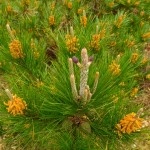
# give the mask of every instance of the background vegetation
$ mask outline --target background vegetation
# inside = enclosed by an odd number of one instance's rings
[[[88,0],[59,0],[61,1],[45,0],[18,0],[8,1],[0,0],[0,71],[8,85],[3,84],[1,79],[0,114],[0,133],[4,138],[4,145],[9,149],[15,144],[16,148],[45,150],[49,149],[64,150],[68,149],[87,150],[107,149],[111,150],[124,149],[124,145],[128,146],[133,140],[138,138],[148,130],[147,125],[147,119],[148,111],[143,109],[144,105],[135,103],[135,97],[141,94],[141,82],[150,80],[149,59],[150,21],[150,0],[96,0],[92,1]]]

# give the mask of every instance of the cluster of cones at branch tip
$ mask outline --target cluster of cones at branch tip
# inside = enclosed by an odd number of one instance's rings
[[[72,91],[73,97],[75,101],[80,101],[83,105],[88,104],[86,103],[90,101],[92,96],[96,90],[99,78],[99,72],[96,72],[94,85],[92,90],[91,92],[90,88],[87,83],[88,79],[88,76],[89,68],[93,60],[93,56],[89,57],[88,56],[86,48],[83,48],[81,52],[81,64],[78,60],[78,58],[74,56],[73,58],[69,58],[69,68],[70,76],[70,80]],[[77,91],[75,77],[74,72],[73,61],[80,69],[80,88],[79,92]]]
[[[13,95],[10,91],[10,90],[6,88],[2,85],[1,85],[9,99],[9,100],[8,102],[4,102],[4,105],[8,108],[6,108],[8,112],[14,116],[19,115],[23,115],[25,110],[27,109],[27,105],[25,101],[21,98],[16,95],[17,94]]]

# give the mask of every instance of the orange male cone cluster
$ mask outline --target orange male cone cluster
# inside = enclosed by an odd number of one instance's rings
[[[70,34],[67,34],[66,37],[66,46],[69,52],[76,53],[78,50],[79,42],[78,44],[78,39],[74,34],[73,27],[70,27]]]
[[[49,18],[49,22],[50,26],[56,25],[55,24],[55,19],[54,15],[51,15]]]
[[[91,47],[94,48],[96,50],[98,50],[100,45],[99,43],[100,39],[100,34],[95,34],[92,36]]]
[[[132,63],[136,63],[136,61],[137,61],[139,57],[138,53],[133,53],[131,57],[131,61]]]
[[[113,76],[114,75],[118,75],[119,74],[121,70],[120,69],[120,65],[118,64],[114,61],[109,65],[109,69]]]
[[[15,115],[13,116],[18,115],[23,115],[24,113],[24,111],[27,107],[27,105],[25,101],[24,101],[20,98],[15,95],[11,97],[13,98],[11,99],[6,103],[4,103],[7,107],[7,111],[11,114]]]
[[[21,58],[23,57],[22,48],[20,41],[15,39],[15,40],[12,41],[9,45],[10,53],[12,56],[12,57],[16,59]]]
[[[86,14],[84,9],[83,11],[83,15],[80,19],[81,26],[82,24],[84,28],[85,26],[86,28],[87,23],[87,19]]]
[[[120,15],[115,23],[115,26],[118,28],[120,28],[126,16],[127,15],[121,15],[121,17]]]
[[[133,132],[135,132],[142,128],[142,125],[143,119],[138,117],[135,112],[134,114],[133,112],[129,114],[128,114],[122,119],[120,120],[119,124],[116,125],[117,130],[122,133],[126,133],[129,134]]]

